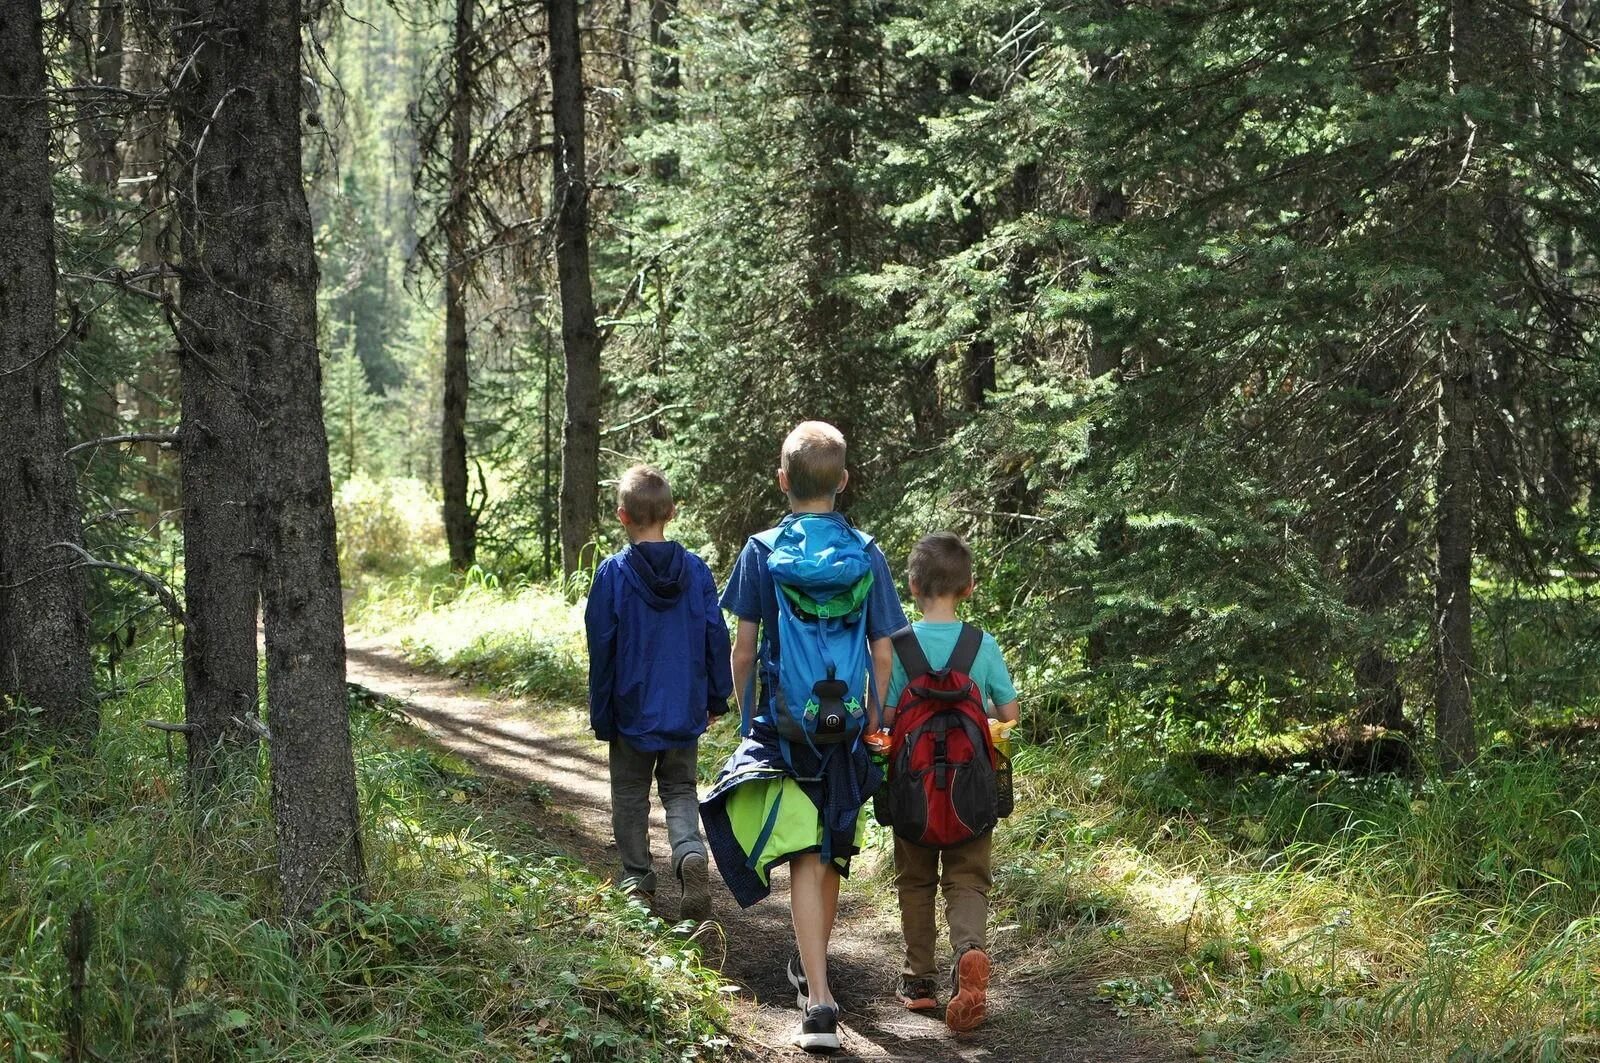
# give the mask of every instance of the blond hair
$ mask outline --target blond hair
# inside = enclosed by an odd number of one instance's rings
[[[674,502],[671,487],[663,474],[652,466],[640,464],[627,469],[619,480],[617,492],[618,503],[633,524],[642,527],[654,527],[663,523],[673,516]]]
[[[822,421],[806,421],[796,426],[784,440],[780,467],[787,474],[790,497],[802,502],[833,497],[837,492],[846,469],[846,442],[842,433],[834,426]]]
[[[930,598],[941,598],[960,594],[973,583],[973,562],[971,550],[961,537],[953,532],[941,531],[924,536],[913,548],[908,559],[908,581],[919,596]]]

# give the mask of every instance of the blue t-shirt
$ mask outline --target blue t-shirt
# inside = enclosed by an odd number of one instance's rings
[[[742,620],[759,622],[758,660],[770,666],[777,665],[772,643],[778,622],[777,590],[767,566],[768,551],[752,540],[747,542],[737,560],[721,599],[721,607]],[[866,604],[867,639],[874,641],[891,635],[905,626],[908,622],[894,587],[893,575],[881,549],[874,543],[867,549],[874,579]],[[759,700],[760,712],[769,708],[771,694],[763,681]],[[764,669],[757,667],[757,675]]]
[[[996,640],[985,632],[969,675],[983,696],[986,710],[992,715],[994,709],[1017,699],[1017,694]],[[912,626],[930,667],[937,669],[947,666],[963,626],[961,622],[933,622],[923,620]],[[894,661],[888,703],[895,706],[907,682],[905,671],[897,654]]]

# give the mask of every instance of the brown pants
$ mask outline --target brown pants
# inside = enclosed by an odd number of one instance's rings
[[[987,902],[992,883],[991,850],[992,832],[955,848],[940,851],[895,838],[896,879],[905,943],[904,975],[909,978],[935,976],[936,919],[935,898],[942,885],[952,948],[956,956],[969,947],[986,948]]]

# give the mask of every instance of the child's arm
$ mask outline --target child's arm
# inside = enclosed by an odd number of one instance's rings
[[[1018,697],[1003,656],[997,644],[991,636],[985,635],[984,646],[980,652],[988,656],[987,678],[984,684],[987,699],[992,706],[991,717],[1003,722],[1014,723],[1019,719]]]
[[[707,706],[708,724],[728,711],[728,699],[732,693],[733,683],[730,670],[731,656],[729,635],[721,607],[718,602],[715,583],[707,569],[703,578],[706,584],[705,607],[707,611],[706,654],[708,702]]]
[[[731,667],[733,686],[733,693],[742,716],[752,712],[753,706],[746,706],[746,698],[755,696],[751,682],[756,662],[759,621],[740,618],[731,653]]]
[[[893,669],[893,652],[892,639],[886,637],[871,641],[870,645],[873,661],[874,686],[869,698],[868,730],[872,731],[889,728],[893,724],[894,708],[887,704],[879,705],[879,699],[886,696],[892,681]]]
[[[617,621],[606,571],[603,566],[597,573],[589,594],[585,612],[585,627],[589,661],[589,702],[591,725],[598,740],[608,741],[615,737],[614,715],[612,702],[615,662],[615,646]]]

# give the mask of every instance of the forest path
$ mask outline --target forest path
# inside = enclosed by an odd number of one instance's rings
[[[890,995],[901,946],[897,919],[865,895],[865,887],[847,882],[830,955],[832,980],[843,1009],[843,1049],[835,1060],[1024,1061],[1150,1063],[1188,1058],[1187,1051],[1125,1026],[1086,985],[1050,980],[1013,984],[1005,978],[1005,948],[998,948],[996,981],[990,992],[990,1020],[976,1033],[956,1038],[938,1016],[907,1013]],[[518,784],[548,787],[551,800],[529,804],[527,813],[544,838],[603,876],[615,875],[616,855],[611,833],[605,746],[594,741],[571,711],[538,707],[525,700],[485,696],[460,681],[417,670],[395,648],[372,636],[353,631],[348,634],[348,681],[395,701],[432,742],[489,773]],[[785,873],[776,874],[771,898],[747,910],[738,909],[713,870],[713,919],[722,929],[706,938],[706,958],[745,990],[735,999],[734,1032],[758,1060],[811,1058],[787,1044],[799,1017],[783,968],[792,948]],[[664,867],[665,825],[658,805],[651,811],[663,913],[677,912],[677,883]]]

